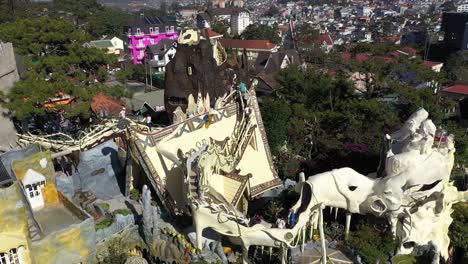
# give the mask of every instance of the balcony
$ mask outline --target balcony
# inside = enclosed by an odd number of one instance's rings
[[[139,49],[145,49],[146,47],[146,45],[142,44],[140,44],[140,43],[136,45],[136,48]]]
[[[132,36],[136,37],[134,38],[143,38],[145,36],[143,32],[138,32]]]
[[[154,30],[156,31],[150,31],[150,36],[155,37],[153,36],[158,36],[160,34],[159,30]]]

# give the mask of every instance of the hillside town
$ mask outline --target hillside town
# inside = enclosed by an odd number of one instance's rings
[[[107,264],[180,263],[354,263],[363,264],[386,263],[468,264],[468,1],[410,0],[367,1],[363,0],[57,0],[23,1],[0,1],[0,202],[0,264],[98,263]]]

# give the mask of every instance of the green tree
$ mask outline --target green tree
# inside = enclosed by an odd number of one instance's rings
[[[462,259],[460,259],[458,263],[465,263],[468,259],[468,224],[467,226],[468,218],[468,203],[464,202],[456,204],[452,206],[453,211],[452,215],[453,221],[449,228],[449,235],[452,245],[458,250],[456,251],[462,252]]]
[[[241,37],[242,39],[249,40],[268,40],[275,44],[279,44],[281,41],[281,37],[279,36],[279,32],[276,25],[271,27],[266,25],[256,24],[251,24],[242,32]]]
[[[223,19],[216,19],[212,22],[211,26],[212,30],[216,32],[223,35],[223,36],[227,36],[228,35],[228,31],[230,27],[229,23],[227,20]]]
[[[273,5],[266,11],[265,16],[272,17],[274,17],[280,14],[278,13],[280,12],[277,6],[275,5]]]
[[[93,36],[97,38],[104,36],[115,36],[120,38],[124,37],[123,29],[126,24],[128,17],[129,17],[127,13],[121,10],[108,8],[101,10],[97,11],[94,15],[89,18],[89,22],[87,26],[87,31]]]
[[[451,81],[460,83],[464,83],[468,82],[468,51],[459,51],[450,56],[444,68],[447,73],[448,77]]]
[[[355,249],[357,254],[361,256],[365,263],[375,263],[378,261],[385,263],[389,260],[390,256],[394,254],[398,246],[398,242],[393,235],[389,229],[380,230],[373,226],[369,226],[369,222],[365,225],[359,225],[356,231],[350,233],[347,243],[351,248]]]
[[[268,132],[267,134],[269,143],[273,153],[277,153],[283,144],[286,142],[287,138],[288,121],[290,117],[291,112],[285,100],[277,99],[278,100],[268,99],[263,102],[262,107],[262,117],[270,122],[266,122],[266,129]],[[275,120],[275,122],[269,121],[271,120]]]

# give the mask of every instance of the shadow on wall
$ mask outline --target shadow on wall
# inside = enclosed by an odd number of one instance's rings
[[[117,183],[122,194],[126,193],[125,192],[125,176],[118,156],[118,152],[116,149],[109,147],[104,147],[101,151],[104,156],[108,156],[110,157],[110,161],[113,172],[117,181]]]

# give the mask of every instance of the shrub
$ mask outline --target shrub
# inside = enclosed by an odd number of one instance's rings
[[[138,189],[134,189],[130,190],[130,198],[133,200],[138,200],[140,197],[140,193]]]
[[[102,229],[109,227],[113,223],[113,219],[109,218],[107,218],[103,220],[95,225],[95,229],[97,230]]]
[[[123,208],[125,209],[118,209],[114,211],[114,214],[120,214],[125,216],[128,215],[132,214],[132,213],[129,209]]]
[[[98,205],[104,210],[107,211],[110,209],[110,205],[107,203],[102,203]]]

